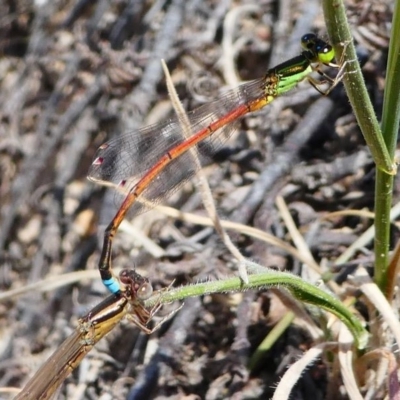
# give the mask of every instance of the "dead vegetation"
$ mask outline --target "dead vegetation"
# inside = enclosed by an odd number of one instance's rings
[[[8,1],[0,2],[0,241],[2,302],[0,372],[2,387],[22,387],[26,381],[70,333],[78,318],[106,295],[96,270],[104,228],[115,214],[116,193],[91,184],[85,179],[97,147],[115,135],[165,120],[174,112],[168,97],[160,59],[166,59],[175,87],[187,111],[205,103],[226,86],[261,77],[269,67],[300,53],[299,36],[309,31],[325,32],[319,2],[246,2],[174,0],[170,1]],[[336,261],[373,222],[367,211],[373,211],[373,165],[341,85],[328,97],[323,97],[306,83],[263,110],[244,119],[218,156],[204,170],[221,218],[272,234],[290,244],[293,239],[275,202],[282,195],[298,230],[323,272],[331,271],[343,294],[351,288],[346,278],[360,265],[367,269],[373,264],[370,242],[355,251],[350,259],[338,266]],[[247,367],[251,355],[289,308],[274,292],[263,291],[189,299],[172,324],[149,338],[127,323],[119,326],[92,351],[62,387],[58,399],[128,398],[187,399],[239,399],[270,398],[285,369],[318,341],[298,320],[290,326],[251,372]],[[154,210],[126,220],[115,240],[113,262],[115,268],[136,268],[159,289],[175,280],[174,286],[236,274],[234,260],[212,228],[196,223],[167,216],[162,210]],[[348,11],[371,96],[379,113],[381,102],[392,2],[364,2],[348,3]],[[302,376],[292,393],[292,399],[346,399],[339,373],[329,358],[322,356]],[[243,255],[266,266],[289,271],[315,281],[303,263],[280,248],[236,230],[231,236]],[[170,206],[194,215],[206,215],[194,181],[189,181],[167,201]],[[353,211],[325,218],[330,212]],[[377,388],[375,400],[386,392]],[[394,226],[393,239],[398,239],[398,228]],[[364,304],[359,312],[369,313]],[[367,392],[368,381],[361,384]]]

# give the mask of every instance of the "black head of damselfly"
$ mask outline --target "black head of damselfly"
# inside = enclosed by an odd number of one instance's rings
[[[320,38],[316,35],[312,33],[309,33],[302,36],[301,41],[301,45],[304,50],[302,54],[312,63],[321,63],[326,65],[330,65],[333,60],[335,56],[335,52],[332,46],[328,43]]]

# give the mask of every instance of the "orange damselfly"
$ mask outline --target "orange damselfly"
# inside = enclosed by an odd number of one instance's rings
[[[122,319],[126,318],[147,334],[151,334],[178,311],[180,307],[173,311],[163,318],[151,329],[147,326],[161,306],[161,303],[157,301],[155,305],[148,310],[142,303],[153,295],[153,289],[148,279],[143,277],[133,270],[121,270],[119,279],[122,284],[122,288],[119,292],[108,297],[83,317],[79,319],[77,328],[73,332],[50,357],[27,383],[22,390],[15,398],[15,400],[30,399],[41,400],[50,399],[61,384],[72,372],[97,342],[111,331]],[[161,290],[169,290],[169,288]]]
[[[202,163],[218,151],[233,131],[240,117],[263,108],[279,96],[291,90],[301,81],[307,79],[319,92],[326,94],[317,87],[328,82],[333,88],[340,79],[330,79],[321,69],[322,65],[338,68],[333,62],[335,54],[333,48],[327,43],[313,34],[306,34],[301,38],[302,54],[268,70],[263,78],[253,80],[223,94],[210,103],[204,105],[188,113],[192,135],[186,138],[177,116],[165,122],[147,127],[117,138],[102,145],[98,150],[89,172],[88,179],[104,184],[109,182],[128,194],[105,232],[102,252],[99,263],[99,268],[102,280],[112,293],[116,293],[120,290],[118,281],[113,277],[111,262],[112,242],[118,228],[130,208],[135,215],[141,212],[151,204],[156,204],[166,197],[196,173],[197,166],[192,161],[188,149],[195,149]],[[309,76],[314,70],[324,77],[324,81],[318,81]]]

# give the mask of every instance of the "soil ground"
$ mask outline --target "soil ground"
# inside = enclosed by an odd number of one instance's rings
[[[211,101],[224,89],[264,75],[267,69],[301,53],[300,36],[311,31],[326,37],[321,7],[318,1],[198,1],[194,0],[148,1],[4,1],[0,2],[0,285],[4,296],[0,304],[0,366],[1,398],[12,398],[5,388],[20,388],[73,331],[78,319],[107,296],[97,271],[105,226],[110,222],[120,201],[117,191],[89,182],[86,178],[97,149],[104,142],[147,125],[160,123],[175,115],[168,97],[160,60],[165,59],[185,109],[191,110]],[[371,246],[353,256],[355,261],[335,270],[334,261],[373,223],[370,218],[354,215],[323,219],[331,211],[373,209],[374,167],[341,84],[328,96],[322,96],[305,82],[264,109],[241,120],[231,135],[209,159],[201,161],[221,218],[257,228],[292,244],[292,239],[275,203],[281,195],[316,261],[340,284],[356,265],[372,266]],[[269,399],[286,368],[316,342],[308,330],[297,320],[282,335],[251,371],[247,365],[260,343],[289,309],[278,292],[264,290],[189,299],[171,322],[149,337],[127,322],[118,325],[106,338],[101,340],[63,384],[56,399]],[[115,239],[112,256],[114,268],[135,268],[157,288],[222,278],[236,274],[235,261],[213,229],[166,215],[162,210],[155,209],[127,217]],[[370,94],[379,117],[393,4],[388,0],[347,2],[347,11]],[[312,280],[301,262],[280,248],[236,231],[228,231],[243,255],[272,269],[287,270]],[[329,360],[322,359],[305,371],[292,393],[292,399],[345,399],[340,382],[334,387],[330,383]],[[206,216],[194,177],[161,202],[186,213]],[[116,158],[133,143],[125,139],[115,154]],[[185,176],[190,166],[179,164],[173,172]],[[129,161],[114,168],[128,174]],[[325,69],[334,77],[335,69]]]

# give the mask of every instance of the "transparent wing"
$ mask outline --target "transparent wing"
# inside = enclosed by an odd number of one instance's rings
[[[119,192],[125,194],[134,191],[136,185],[160,159],[186,140],[177,116],[163,123],[152,125],[116,138],[102,145],[98,150],[89,172],[88,178],[100,184],[116,186]],[[243,110],[242,115],[247,113],[246,105],[251,102],[264,97],[263,86],[264,79],[259,79],[244,84],[219,96],[216,100],[188,113],[191,129],[191,137],[203,132],[207,137],[196,145],[187,148],[194,148],[197,152],[201,165],[207,163],[219,151],[236,127],[235,120],[225,125],[222,121],[220,128],[212,130],[207,130],[211,124],[224,119],[238,110]],[[156,204],[176,190],[196,173],[197,167],[190,152],[185,152],[179,157],[172,159],[143,192],[140,198],[141,204],[137,203],[133,205],[134,213],[142,212],[144,202],[149,202],[144,208]]]

